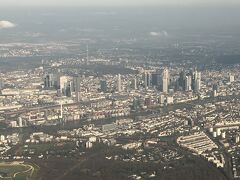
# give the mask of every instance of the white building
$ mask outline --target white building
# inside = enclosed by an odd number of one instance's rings
[[[190,76],[186,76],[185,81],[186,92],[187,91],[191,91],[192,89],[191,84],[192,86],[192,77]]]
[[[85,145],[87,146],[85,147],[89,149],[92,148],[93,144],[91,143],[93,142],[87,141]]]
[[[11,121],[10,123],[11,127],[17,127],[17,122],[15,121]]]
[[[166,67],[163,71],[162,78],[162,90],[164,93],[168,93],[168,88],[170,79],[169,76],[169,72],[167,68]]]
[[[172,96],[168,96],[167,99],[167,104],[173,104],[173,97]]]
[[[235,79],[234,75],[231,75],[230,73],[229,80],[230,84],[231,83],[235,81]]]
[[[5,141],[5,136],[3,135],[0,136],[0,140],[1,142]]]
[[[61,76],[59,79],[59,86],[61,91],[65,88],[68,81],[68,77],[66,76]]]

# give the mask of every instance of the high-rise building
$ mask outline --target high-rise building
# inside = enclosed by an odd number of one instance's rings
[[[201,72],[199,72],[195,71],[194,76],[194,80],[193,78],[194,82],[193,87],[194,92],[199,92],[201,89]]]
[[[54,84],[53,74],[47,74],[44,79],[44,88],[53,88]]]
[[[81,85],[80,87],[81,81],[81,77],[79,76],[75,77],[74,78],[74,91],[76,92],[80,92],[81,90]]]
[[[151,85],[151,73],[147,72],[145,72],[144,75],[144,86],[146,89],[150,87]]]
[[[152,76],[152,86],[154,86],[158,88],[161,86],[161,79],[162,81],[161,74],[159,73],[153,73]]]
[[[75,77],[74,78],[73,84],[75,85],[73,85],[74,87],[75,94],[76,102],[79,102],[81,98],[81,84],[80,86],[81,82],[81,77],[79,76]]]
[[[122,87],[121,76],[122,75],[118,74],[117,84],[117,88],[118,92],[121,92],[122,91]]]
[[[192,69],[189,74],[192,78],[192,82],[191,87],[194,92],[196,92],[196,93],[200,91],[201,87],[201,72],[198,72],[196,68],[192,71]]]
[[[168,88],[170,79],[169,76],[169,72],[167,68],[166,67],[163,71],[162,78],[162,90],[164,93],[168,93]]]
[[[107,86],[107,81],[105,80],[101,80],[100,83],[100,88],[101,92],[107,92],[108,87]]]
[[[192,89],[192,78],[189,74],[187,77],[186,75],[185,82],[185,90],[187,91],[191,91]]]
[[[61,91],[62,93],[64,89],[66,86],[67,81],[68,83],[68,77],[66,76],[60,76],[59,79],[59,88]]]
[[[185,83],[186,73],[183,71],[181,71],[178,84],[181,88],[183,90],[187,89],[185,87]]]

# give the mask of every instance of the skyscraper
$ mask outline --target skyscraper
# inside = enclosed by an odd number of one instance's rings
[[[59,79],[59,89],[62,90],[64,89],[65,85],[66,84],[68,80],[67,76],[60,76]]]
[[[158,89],[161,85],[161,74],[159,73],[153,73],[152,76],[152,86],[158,87]]]
[[[74,78],[74,88],[75,92],[80,92],[80,91],[81,77],[79,76],[75,77]]]
[[[122,75],[118,74],[117,87],[118,92],[121,92],[122,90],[121,76]]]
[[[192,77],[189,75],[188,74],[185,78],[185,90],[187,91],[191,91],[192,89]]]
[[[191,87],[194,92],[196,93],[200,91],[201,87],[201,72],[198,72],[196,68],[195,67],[194,71],[191,71],[190,74],[192,78],[192,82],[190,83],[192,83]]]
[[[76,100],[78,102],[79,102],[81,97],[81,84],[80,86],[81,82],[81,77],[79,76],[75,77],[74,78],[74,83],[73,81],[75,94]]]
[[[53,74],[47,74],[44,79],[44,88],[51,88],[55,85],[54,84]]]
[[[147,72],[145,72],[144,75],[144,85],[146,89],[150,87],[151,85],[151,73]]]
[[[178,83],[180,83],[178,85],[180,86],[181,90],[185,90],[186,89],[185,85],[186,73],[183,71],[181,71]]]
[[[170,79],[169,78],[169,72],[167,68],[166,67],[163,71],[162,78],[162,90],[164,93],[168,93],[168,88]]]
[[[194,92],[199,92],[201,89],[201,72],[197,72],[197,70],[194,75]]]

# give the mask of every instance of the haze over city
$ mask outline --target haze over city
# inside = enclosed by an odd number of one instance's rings
[[[0,8],[0,179],[64,180],[133,179],[188,180],[234,180],[240,178],[240,103],[240,1],[234,0],[80,0],[2,0]]]

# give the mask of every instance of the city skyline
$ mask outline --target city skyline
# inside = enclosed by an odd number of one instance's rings
[[[235,0],[69,0],[2,0],[0,10],[0,179],[43,180],[126,180],[156,179],[161,180],[235,180],[240,179],[240,31],[240,2]]]

